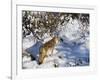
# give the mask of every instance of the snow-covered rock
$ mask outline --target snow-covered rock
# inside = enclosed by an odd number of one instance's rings
[[[27,36],[23,39],[23,48],[24,50],[30,47],[36,43],[36,41],[32,34],[31,34]]]
[[[23,64],[23,68],[26,69],[32,69],[37,68],[38,65],[36,61],[24,61]]]

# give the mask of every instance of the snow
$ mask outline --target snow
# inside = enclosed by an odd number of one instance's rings
[[[30,61],[31,61],[31,58],[26,56],[23,57],[23,62]]]
[[[23,39],[23,48],[24,50],[30,47],[36,43],[35,38],[34,39],[32,34],[31,34],[27,36]]]
[[[45,34],[44,37],[44,42],[41,43],[41,42],[35,40],[35,39],[31,34],[23,39],[23,50],[27,51],[30,54],[35,57],[35,60],[32,61],[30,58],[31,57],[24,56],[23,59],[23,68],[27,69],[42,68],[49,68],[64,67],[81,66],[89,66],[89,36],[87,35],[86,39],[80,38],[81,34],[80,36],[80,27],[79,22],[76,18],[75,20],[68,22],[70,23],[65,23],[67,24],[61,27],[65,27],[60,31],[59,36],[60,37],[64,40],[62,41],[56,46],[55,47],[55,48],[52,55],[49,56],[45,58],[44,63],[40,65],[38,64],[39,50],[42,45],[46,42],[50,40],[52,37],[48,36],[47,38],[48,34]]]
[[[28,69],[32,69],[37,67],[38,65],[36,61],[27,61],[23,62],[23,68],[26,69],[27,68]]]
[[[61,38],[63,36],[69,39],[70,40],[74,40],[80,38],[80,33],[79,35],[80,30],[79,32],[80,28],[79,30],[80,26],[78,22],[78,20],[74,20],[72,23],[72,21],[68,23],[67,22],[65,26],[64,24],[64,27],[62,31],[60,33]]]

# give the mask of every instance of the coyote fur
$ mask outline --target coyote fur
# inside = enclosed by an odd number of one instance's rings
[[[59,39],[58,37],[53,37],[52,39],[44,44],[43,45],[40,49],[39,58],[38,62],[39,60],[39,64],[45,63],[44,62],[45,57],[46,57],[50,54],[48,53],[53,54],[54,47],[56,46],[57,43],[58,45]]]

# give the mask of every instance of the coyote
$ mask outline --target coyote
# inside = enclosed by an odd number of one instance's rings
[[[53,54],[53,51],[56,44],[58,44],[59,40],[59,38],[57,37],[53,37],[52,39],[44,44],[43,45],[40,49],[39,58],[38,62],[39,60],[39,64],[42,64],[44,62],[44,58],[48,56],[50,54],[48,53]]]

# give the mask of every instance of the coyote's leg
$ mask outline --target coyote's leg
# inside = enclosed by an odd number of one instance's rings
[[[50,56],[52,56],[54,51],[54,46],[51,50],[51,52]]]
[[[39,61],[38,59],[40,65],[41,64],[42,64],[46,55],[46,51],[43,49],[42,48],[42,53],[40,50]]]

